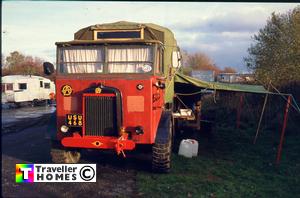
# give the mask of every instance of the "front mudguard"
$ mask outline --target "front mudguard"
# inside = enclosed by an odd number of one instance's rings
[[[169,142],[170,138],[172,138],[172,134],[170,134],[170,130],[169,129],[170,125],[172,122],[172,112],[169,110],[165,110],[167,111],[163,111],[161,117],[157,131],[155,139],[155,143],[161,144],[165,144]]]

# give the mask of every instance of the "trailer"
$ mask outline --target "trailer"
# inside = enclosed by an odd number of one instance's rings
[[[51,100],[53,99],[55,92],[55,87],[54,82],[46,78],[40,76],[28,75],[10,75],[2,77],[2,102],[7,103],[13,103],[19,106],[23,103],[28,103],[36,104],[42,101]]]
[[[152,167],[154,171],[163,172],[168,172],[171,166],[171,154],[174,137],[178,128],[183,123],[198,130],[201,126],[201,93],[212,93],[217,89],[221,89],[237,91],[244,90],[253,91],[253,88],[237,86],[227,86],[213,82],[206,82],[185,76],[181,72],[181,54],[173,33],[167,28],[151,23],[138,23],[122,21],[114,23],[99,24],[86,27],[76,32],[72,41],[62,42],[57,42],[56,98],[57,104],[56,121],[53,121],[54,133],[49,135],[52,143],[51,156],[54,163],[79,163],[82,149],[115,150],[118,155],[126,156],[126,151],[137,149],[139,145],[148,145],[152,147]],[[50,75],[55,71],[52,63],[44,62],[44,73]],[[265,91],[264,89],[256,88],[260,91]]]

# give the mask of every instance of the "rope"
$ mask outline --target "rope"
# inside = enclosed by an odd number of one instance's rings
[[[188,96],[194,95],[201,94],[202,90],[200,91],[188,94],[184,93],[176,93],[177,95]],[[206,89],[205,88],[205,90],[206,90]]]
[[[296,106],[299,112],[300,112],[300,108],[297,103],[293,95],[291,95],[292,98],[294,103],[295,103]]]
[[[296,101],[292,95],[293,94],[287,94],[287,95],[292,97],[293,101],[297,107],[295,107],[292,103],[291,105],[294,109],[300,113],[300,109]],[[288,99],[284,96],[286,94],[283,94],[274,86],[270,83],[270,84],[274,90],[278,93],[279,93],[279,94],[287,103]]]
[[[287,98],[283,96],[291,96],[293,100],[293,102],[296,106],[296,107],[291,103],[290,105],[299,113],[300,113],[300,109],[295,99],[292,94],[288,94],[282,93],[274,86],[273,86],[271,82],[270,83],[271,87],[278,93],[272,93],[272,92],[268,94],[274,95],[278,95],[276,94],[280,95],[287,103]],[[260,81],[261,80],[256,79],[257,81],[263,85],[265,84]]]
[[[167,86],[166,91],[167,92],[167,90],[170,88],[170,85],[173,83],[170,83],[170,82],[172,82],[173,78],[175,77],[176,72],[178,71],[178,69],[175,70],[174,74],[173,73],[171,78],[169,82],[169,85]],[[173,84],[174,84],[174,83]]]
[[[186,105],[185,104],[177,95],[176,97],[185,107],[185,108],[189,109],[190,108]]]

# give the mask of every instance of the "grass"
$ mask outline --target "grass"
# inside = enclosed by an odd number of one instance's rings
[[[261,131],[257,143],[253,145],[253,140],[256,130],[256,126],[243,122],[241,124],[241,129],[237,130],[225,120],[216,125],[212,136],[208,136],[204,133],[200,134],[198,138],[199,144],[199,150],[198,157],[189,159],[179,156],[174,152],[172,156],[172,168],[170,174],[155,174],[148,172],[139,172],[137,176],[137,182],[139,194],[144,197],[244,197],[300,197],[300,132],[288,133],[284,143],[281,162],[279,166],[275,164],[278,142],[279,144],[279,129],[273,130],[267,128]]]

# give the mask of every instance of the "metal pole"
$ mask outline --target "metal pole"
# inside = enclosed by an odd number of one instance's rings
[[[264,102],[263,107],[259,121],[259,122],[256,133],[253,144],[255,144],[258,136],[261,123],[265,109],[266,103],[267,103],[268,95],[270,94],[267,93],[265,97],[265,98]]]
[[[276,161],[276,164],[279,164],[281,158],[282,148],[284,136],[287,123],[288,115],[289,108],[291,101],[291,96],[288,96],[287,103],[285,111],[283,126],[282,128],[280,140],[280,144],[278,145],[278,149]]]

